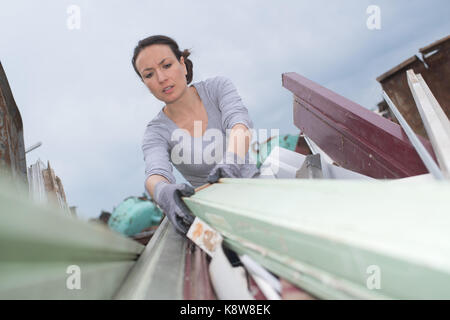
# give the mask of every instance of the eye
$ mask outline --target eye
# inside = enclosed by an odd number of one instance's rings
[[[165,69],[171,68],[169,67],[173,64],[167,64],[165,65],[164,66]]]
[[[150,78],[153,74],[154,73],[149,73],[144,77],[146,78]]]

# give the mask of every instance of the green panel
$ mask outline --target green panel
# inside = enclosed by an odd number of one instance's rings
[[[433,181],[407,185],[377,181],[308,180],[238,179],[221,179],[221,183],[214,184],[198,192],[193,197],[183,199],[195,214],[223,233],[226,242],[236,250],[248,254],[272,271],[289,279],[321,298],[359,298],[450,299],[450,256],[442,253],[450,252],[450,219],[448,205],[450,185]],[[369,277],[368,268],[374,265],[380,269],[381,288],[370,290],[366,284]]]
[[[0,297],[4,299],[110,299],[118,289],[129,271],[144,248],[142,245],[108,229],[104,226],[79,220],[70,216],[64,212],[49,206],[36,205],[25,197],[11,191],[7,185],[0,181],[0,217],[2,222],[0,226]],[[71,274],[66,273],[69,265],[76,265],[80,267],[81,275],[81,290],[69,290],[66,285],[66,280]]]
[[[53,262],[49,263],[45,262],[27,263],[0,263],[0,280],[1,284],[0,295],[0,299],[111,299],[113,295],[121,285],[135,262],[136,261],[123,261],[99,263],[93,263],[76,261],[72,263],[79,266],[81,271],[80,284],[80,289],[68,289],[66,282],[69,276],[66,272],[70,263],[66,262]]]

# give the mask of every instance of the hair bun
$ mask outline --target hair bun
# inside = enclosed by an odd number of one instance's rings
[[[182,56],[186,58],[191,54],[189,50],[187,49],[186,49],[182,52]]]

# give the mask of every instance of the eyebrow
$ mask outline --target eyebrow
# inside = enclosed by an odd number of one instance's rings
[[[148,67],[150,68],[146,68],[141,71],[142,74],[144,71],[145,71],[153,69],[154,68]],[[163,64],[166,59],[165,57],[160,63],[157,64],[159,65]]]

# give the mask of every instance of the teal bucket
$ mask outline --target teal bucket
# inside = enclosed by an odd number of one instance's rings
[[[108,225],[111,229],[127,236],[132,236],[147,228],[158,225],[161,219],[163,214],[159,208],[152,202],[146,198],[134,197],[129,197],[117,206],[113,211],[108,223]]]

